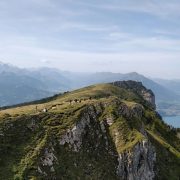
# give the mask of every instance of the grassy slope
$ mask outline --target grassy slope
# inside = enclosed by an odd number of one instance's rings
[[[112,116],[115,121],[109,129],[109,137],[113,141],[113,135],[115,131],[119,131],[119,135],[117,150],[120,153],[128,149],[131,149],[137,142],[142,140],[145,137],[138,131],[143,121],[151,140],[156,147],[158,153],[157,164],[159,171],[158,173],[159,177],[172,177],[172,179],[177,179],[179,171],[180,142],[175,133],[166,126],[152,110],[145,106],[143,119],[134,118],[129,121],[126,117],[119,117],[117,113],[117,108],[119,104],[123,103],[130,108],[137,103],[143,103],[142,99],[132,92],[107,84],[102,84],[85,88],[64,94],[51,101],[42,104],[30,105],[0,111],[0,135],[0,149],[0,179],[11,179],[15,175],[16,179],[24,177],[28,174],[33,177],[37,176],[35,168],[42,151],[51,140],[50,139],[60,137],[65,131],[73,126],[80,116],[84,108],[90,105],[97,107],[97,104],[101,103],[108,104],[99,118],[100,121],[107,117]],[[113,172],[113,167],[116,162],[105,154],[101,154],[97,161],[92,158],[97,156],[92,152],[90,157],[88,153],[83,153],[77,156],[64,149],[59,149],[57,146],[58,152],[57,156],[60,161],[66,162],[66,167],[69,167],[68,171],[60,166],[55,167],[61,175],[64,174],[64,179],[79,177],[83,177],[82,172],[72,166],[72,159],[81,160],[81,169],[88,163],[94,163],[97,170],[94,170],[94,179],[99,174],[106,177],[101,170],[110,168],[109,172],[109,178],[114,176],[110,172]],[[36,105],[40,112],[44,107],[49,109],[48,113],[36,112]],[[81,99],[81,103],[70,104],[69,100]],[[52,109],[51,107],[58,104],[57,109]],[[65,152],[67,156],[62,156]],[[101,159],[100,157],[106,157],[105,159]],[[35,122],[35,126],[31,125]]]

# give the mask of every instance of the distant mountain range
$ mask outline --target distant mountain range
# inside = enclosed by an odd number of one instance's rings
[[[0,106],[6,106],[25,102],[43,98],[57,93],[71,90],[97,83],[104,83],[123,80],[130,80],[139,81],[143,83],[146,87],[150,89],[155,93],[156,97],[156,101],[157,107],[159,111],[162,115],[180,115],[180,80],[173,80],[151,79],[146,77],[135,72],[130,73],[126,74],[106,72],[92,73],[79,73],[75,72],[61,71],[57,69],[50,68],[28,69],[22,69],[11,65],[0,63]]]
[[[172,80],[158,79],[153,79],[154,81],[170,90],[174,91],[176,94],[180,95],[180,80],[176,79],[177,80]]]

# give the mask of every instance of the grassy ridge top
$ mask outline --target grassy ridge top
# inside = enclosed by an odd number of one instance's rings
[[[127,91],[126,89],[122,88],[120,88],[111,84],[98,84],[96,85],[95,85],[76,90],[71,92],[67,92],[54,98],[47,98],[48,102],[43,103],[47,100],[46,99],[44,99],[33,104],[31,103],[26,105],[22,105],[15,107],[10,107],[6,109],[0,111],[0,116],[7,114],[17,115],[18,114],[31,114],[36,112],[36,106],[38,111],[42,111],[45,107],[46,108],[50,110],[55,106],[57,105],[59,109],[63,109],[68,106],[68,105],[74,101],[78,102],[81,101],[81,103],[88,103],[92,102],[101,98],[106,98],[111,96],[118,97],[124,100],[129,101],[142,101],[142,99],[136,95],[136,94],[131,91]]]

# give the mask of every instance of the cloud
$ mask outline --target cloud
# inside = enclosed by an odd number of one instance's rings
[[[42,67],[42,62],[48,62],[48,64],[43,64],[43,66],[46,65],[49,67],[55,67],[64,70],[78,71],[85,72],[91,72],[108,71],[124,73],[135,71],[149,76],[169,78],[180,78],[179,68],[180,66],[180,52],[173,53],[167,52],[166,53],[162,52],[134,52],[128,53],[130,52],[112,53],[94,53],[75,51],[74,52],[70,51],[63,51],[59,50],[38,48],[30,47],[15,47],[12,49],[3,49],[9,52],[9,55],[0,50],[0,57],[4,62],[13,63],[22,67]]]
[[[140,13],[144,13],[156,16],[162,17],[166,17],[166,18],[170,16],[173,17],[178,17],[180,16],[180,12],[179,10],[180,6],[180,2],[177,0],[167,1],[169,0],[161,0],[157,1],[151,0],[135,0],[137,1],[131,0],[126,1],[120,0],[121,1],[112,0],[110,1],[105,1],[103,4],[100,0],[99,3],[84,3],[85,6],[89,6],[95,8],[107,10],[116,11],[123,11]]]
[[[157,1],[153,0],[103,0],[89,0],[85,1],[81,0],[30,0],[26,1],[20,0],[0,0],[0,26],[1,30],[0,35],[0,57],[6,61],[24,67],[32,67],[45,65],[52,67],[59,67],[60,69],[69,70],[79,69],[81,71],[110,71],[121,72],[138,71],[143,73],[161,76],[164,72],[167,75],[166,71],[171,72],[170,77],[175,76],[180,76],[177,70],[179,64],[180,52],[180,26],[179,22],[180,12],[180,2],[177,0],[167,1],[169,0],[161,0]]]
[[[42,59],[41,61],[40,59],[40,63],[47,65],[50,65],[51,63],[51,61],[46,59]]]

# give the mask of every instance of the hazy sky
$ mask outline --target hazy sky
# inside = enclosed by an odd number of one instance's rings
[[[22,67],[36,67],[43,66],[56,67],[63,70],[80,71],[108,71],[124,73],[134,71],[150,76],[168,78],[180,78],[180,0],[0,0],[0,61],[13,64]]]

